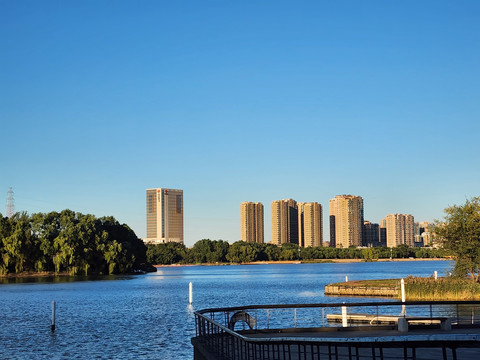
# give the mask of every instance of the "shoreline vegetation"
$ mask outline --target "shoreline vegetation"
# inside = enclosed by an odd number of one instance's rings
[[[231,244],[223,240],[202,239],[196,242],[191,249],[179,243],[153,244],[148,244],[146,256],[149,263],[160,265],[216,264],[228,263],[233,264],[246,264],[260,262],[288,261],[305,263],[310,262],[331,262],[339,260],[344,261],[367,261],[371,262],[400,259],[421,258],[443,259],[448,257],[452,254],[443,249],[439,249],[427,247],[417,248],[401,245],[394,248],[381,247],[359,248],[352,247],[348,248],[320,247],[303,247],[290,243],[283,244],[279,246],[268,243],[252,243],[240,241]]]
[[[14,275],[27,276],[31,273],[47,276],[52,273],[56,274],[81,275],[101,275],[134,273],[138,271],[155,271],[146,260],[146,246],[126,224],[120,224],[114,217],[104,217],[98,218],[92,215],[86,215],[68,210],[64,210],[60,212],[40,213],[29,215],[25,213],[17,213],[10,217],[3,217],[0,213],[0,276],[5,277]]]
[[[367,261],[363,259],[336,259],[302,260],[297,260],[259,261],[236,263],[225,262],[207,263],[179,264],[156,264],[152,266],[156,267],[171,267],[194,266],[219,266],[242,265],[259,265],[282,264],[311,264],[334,263],[350,263],[373,262],[397,262],[420,261],[451,261],[451,258],[400,258],[396,259],[378,259],[371,261]]]
[[[480,284],[464,278],[450,276],[437,278],[431,277],[426,278],[409,276],[404,279],[406,301],[461,300],[480,300]],[[360,280],[329,284],[325,286],[325,295],[330,296],[364,296],[401,298],[401,279],[381,279],[379,280]]]
[[[286,264],[311,264],[334,263],[355,263],[366,262],[365,260],[359,259],[326,259],[322,260],[305,261],[293,260],[265,261],[260,261],[240,263],[231,263],[227,262],[221,263],[209,263],[187,264],[160,264],[152,265],[152,271],[155,272],[157,268],[165,267],[204,266],[226,266],[249,265],[263,265]],[[0,278],[30,278],[53,277],[58,277],[79,276],[77,275],[72,275],[67,272],[62,272],[56,273],[53,271],[43,271],[41,272],[32,272],[12,273],[0,275]],[[405,259],[380,259],[374,262],[397,262],[420,261],[447,261],[452,260],[447,258],[409,258]],[[144,274],[144,271],[138,271],[127,274]]]
[[[441,259],[451,255],[443,249],[425,248],[414,248],[403,245],[392,248],[381,247],[365,248],[300,247],[296,244],[287,243],[280,246],[266,243],[251,243],[238,241],[231,244],[227,241],[204,239],[197,241],[190,249],[180,243],[170,243],[154,245],[145,245],[126,224],[121,224],[113,217],[97,217],[67,210],[59,212],[28,214],[20,212],[9,218],[0,215],[0,278],[21,277],[78,276],[121,274],[134,274],[156,270],[151,264],[165,265],[234,264],[298,263],[367,262],[425,259]]]

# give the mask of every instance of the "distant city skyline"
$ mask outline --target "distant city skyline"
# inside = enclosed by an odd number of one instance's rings
[[[321,2],[317,1],[235,2],[83,1],[0,1],[0,115],[3,155],[0,170],[0,190],[5,205],[8,189],[13,187],[16,211],[45,212],[67,209],[97,216],[114,216],[119,222],[128,224],[140,238],[146,238],[145,189],[161,186],[184,190],[184,242],[188,247],[203,238],[239,241],[239,204],[244,201],[262,202],[267,210],[273,200],[292,198],[299,202],[317,202],[323,206],[323,241],[329,240],[328,200],[337,194],[360,194],[364,201],[364,219],[378,224],[387,214],[411,214],[420,222],[442,218],[445,207],[464,203],[467,198],[480,195],[480,141],[480,86],[480,1],[370,1]],[[266,210],[264,239],[271,239],[271,218]]]

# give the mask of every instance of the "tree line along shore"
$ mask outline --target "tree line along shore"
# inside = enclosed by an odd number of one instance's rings
[[[373,261],[405,259],[443,259],[452,254],[444,249],[424,248],[413,248],[403,245],[392,249],[384,247],[359,249],[352,248],[310,247],[305,248],[289,243],[279,246],[272,244],[250,243],[238,241],[230,245],[227,241],[203,239],[194,244],[191,249],[179,243],[171,243],[152,245],[147,245],[147,261],[155,265],[192,264],[239,264],[265,262],[298,262],[355,261]]]
[[[184,264],[213,264],[222,263],[233,264],[282,261],[318,262],[333,260],[379,261],[383,259],[400,259],[451,258],[456,261],[452,274],[462,279],[468,277],[472,282],[480,283],[480,197],[473,197],[463,205],[446,207],[444,219],[436,223],[434,231],[439,248],[414,248],[403,245],[393,248],[379,247],[359,249],[360,248],[300,247],[295,244],[284,244],[280,246],[269,244],[248,243],[240,241],[230,244],[226,241],[205,239],[197,241],[191,249],[180,243],[170,243],[154,245],[145,245],[126,224],[121,224],[113,217],[97,217],[67,210],[29,215],[25,213],[17,213],[8,218],[0,215],[0,276],[30,273],[47,273],[77,275],[131,273],[142,271],[155,271],[151,264],[161,265]]]
[[[65,210],[60,212],[38,213],[31,215],[24,213],[17,213],[9,218],[0,215],[0,276],[23,275],[30,273],[35,273],[39,275],[54,274],[82,275],[127,273],[151,269],[146,260],[146,246],[127,225],[121,224],[112,217],[104,217],[98,218],[92,215],[86,215],[69,210]]]
[[[97,217],[67,210],[59,212],[29,214],[18,213],[9,218],[0,215],[0,276],[7,277],[15,276],[84,275],[132,273],[142,271],[155,271],[152,265],[193,264],[239,264],[243,263],[288,261],[319,262],[338,260],[376,261],[382,259],[443,258],[450,253],[442,249],[422,248],[410,248],[404,245],[394,248],[343,249],[326,247],[318,247],[302,248],[295,244],[285,244],[281,247],[270,244],[247,243],[239,241],[230,245],[227,241],[204,239],[197,241],[192,248],[187,248],[184,244],[172,243],[153,245],[145,245],[126,224],[121,224],[113,217]]]

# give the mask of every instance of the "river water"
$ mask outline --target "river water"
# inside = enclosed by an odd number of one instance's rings
[[[440,277],[450,270],[452,263],[448,261],[407,261],[401,262],[297,264],[161,267],[157,272],[144,275],[119,276],[79,279],[66,278],[62,279],[10,280],[0,284],[0,359],[193,359],[193,353],[190,339],[195,333],[193,311],[208,308],[260,304],[331,303],[361,301],[367,299],[332,297],[324,297],[324,287],[327,283],[344,281],[346,275],[350,280],[369,279],[398,278],[410,275],[431,277],[436,269]],[[51,306],[53,299],[56,303],[56,332],[50,332]],[[188,283],[193,282],[193,306],[188,305]]]

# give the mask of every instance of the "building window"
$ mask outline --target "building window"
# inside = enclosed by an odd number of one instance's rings
[[[179,215],[182,211],[182,195],[177,195],[176,198],[176,211]]]

